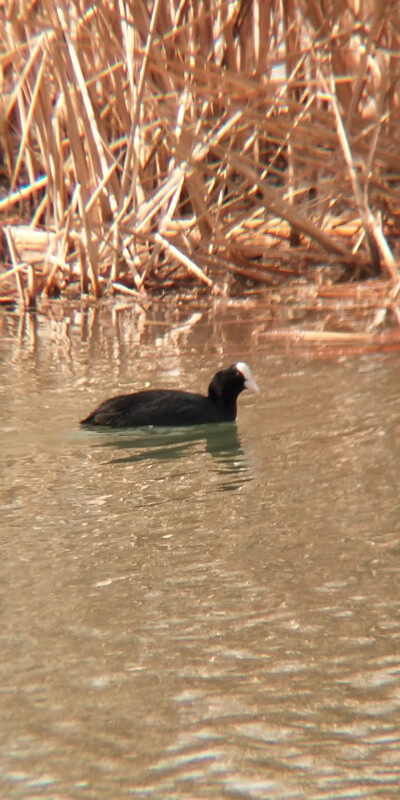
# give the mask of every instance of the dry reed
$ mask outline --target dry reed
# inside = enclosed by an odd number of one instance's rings
[[[5,270],[0,276],[0,293],[12,294],[11,278],[22,304],[33,304],[38,293],[51,294],[74,282],[97,298],[105,291],[131,290],[134,297],[152,287],[178,287],[184,279],[218,292],[236,282],[280,283],[287,274],[312,278],[313,268],[339,263],[341,279],[375,276],[394,282],[393,297],[397,297],[400,188],[400,5],[394,0],[304,2],[257,0],[212,0],[182,3],[177,0],[99,0],[95,5],[85,0],[40,0],[31,4],[15,0],[0,20],[0,78],[1,130],[0,216],[4,229]],[[27,242],[37,235],[42,243],[42,260],[33,258]]]

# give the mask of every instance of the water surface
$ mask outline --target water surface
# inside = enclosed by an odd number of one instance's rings
[[[300,357],[293,350],[276,354],[264,337],[263,308],[240,306],[232,308],[143,312],[128,310],[62,314],[21,320],[11,315],[1,317],[0,441],[1,455],[0,669],[0,796],[14,798],[204,798],[398,798],[400,783],[400,670],[399,355],[322,360]],[[238,423],[181,430],[82,431],[77,422],[107,395],[152,386],[203,390],[217,368],[236,360],[248,360],[263,392],[258,397],[245,392],[239,399]]]

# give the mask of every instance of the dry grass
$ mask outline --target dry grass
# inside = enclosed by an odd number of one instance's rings
[[[32,304],[38,294],[50,295],[79,280],[80,290],[98,297],[105,291],[130,290],[134,296],[154,287],[177,287],[184,279],[218,292],[251,282],[279,284],[289,275],[313,280],[321,264],[334,265],[331,280],[375,276],[393,282],[393,298],[398,294],[397,244],[400,230],[400,7],[396,0],[358,0],[315,2],[252,0],[201,0],[184,3],[174,0],[100,0],[94,4],[84,0],[14,2],[0,18],[0,73],[1,137],[0,212],[6,268],[0,276],[0,295],[7,297],[18,291],[21,303]]]

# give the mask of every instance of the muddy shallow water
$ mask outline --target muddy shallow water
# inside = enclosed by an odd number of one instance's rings
[[[277,354],[263,338],[262,307],[178,311],[150,315],[135,311],[77,314],[61,319],[1,317],[0,441],[2,472],[1,490],[0,637],[1,698],[0,731],[0,796],[15,798],[207,798],[299,798],[398,797],[400,782],[400,502],[399,354],[319,360],[289,350]],[[247,360],[262,390],[261,395],[241,394],[237,424],[179,430],[83,431],[76,422],[107,396],[152,385],[203,391],[216,368],[236,360]]]

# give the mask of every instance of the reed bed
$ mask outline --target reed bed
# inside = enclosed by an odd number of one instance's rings
[[[338,296],[349,281],[371,278],[390,287],[388,304],[395,304],[399,293],[400,175],[400,8],[396,0],[347,0],[340,2],[249,0],[99,0],[95,4],[82,0],[39,0],[31,3],[15,0],[0,19],[0,217],[4,266],[0,271],[0,301],[18,298],[22,306],[33,306],[38,297],[89,293],[95,298],[117,292],[139,300],[151,290],[171,291],[190,286],[216,293],[243,291],[253,285],[280,286],[288,281],[335,285]]]

